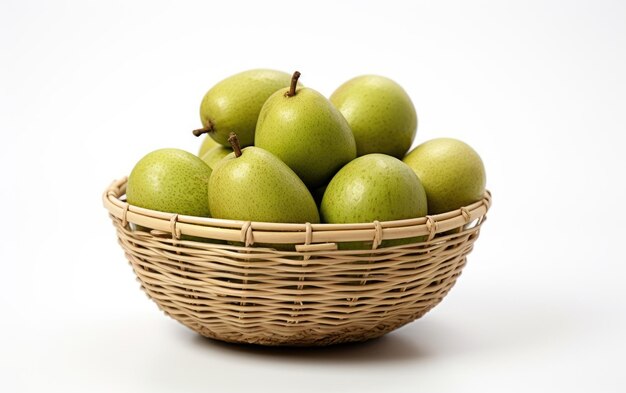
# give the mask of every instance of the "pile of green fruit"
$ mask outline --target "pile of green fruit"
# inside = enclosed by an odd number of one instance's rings
[[[485,170],[480,157],[470,146],[458,140],[447,138],[434,139],[421,144],[407,154],[414,140],[417,127],[417,116],[413,103],[403,88],[389,78],[373,75],[357,77],[340,86],[328,99],[318,92],[299,83],[300,72],[289,74],[275,70],[257,69],[240,73],[223,80],[210,89],[202,100],[200,114],[203,127],[193,132],[197,136],[207,134],[197,156],[179,149],[161,149],[148,154],[137,163],[127,181],[127,199],[130,204],[149,209],[188,215],[237,220],[290,223],[351,223],[407,219],[454,210],[481,199],[485,190]]]

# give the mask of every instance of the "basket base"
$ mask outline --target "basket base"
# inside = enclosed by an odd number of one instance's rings
[[[294,334],[286,335],[277,333],[253,334],[249,332],[243,333],[238,333],[233,331],[223,332],[216,332],[199,325],[181,322],[187,327],[207,338],[230,343],[239,344],[247,344],[269,346],[287,346],[298,347],[327,346],[339,344],[362,342],[378,338],[411,322],[421,317],[426,311],[419,314],[405,317],[399,320],[390,321],[382,323],[369,327],[358,327],[352,326],[341,329],[334,328],[332,333],[323,332],[315,329],[303,329]]]

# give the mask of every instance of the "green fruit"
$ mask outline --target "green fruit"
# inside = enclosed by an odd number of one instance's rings
[[[206,132],[221,145],[229,146],[228,139],[230,132],[237,133],[242,147],[254,144],[256,123],[261,108],[269,96],[277,90],[290,85],[290,75],[280,71],[265,69],[253,69],[236,74],[221,81],[211,88],[205,95],[201,103],[200,114],[203,128],[193,132],[197,136]]]
[[[219,145],[208,150],[205,154],[200,157],[211,169],[215,169],[214,168],[217,162],[218,162],[233,151],[233,149]]]
[[[406,219],[425,216],[427,212],[427,201],[425,192],[419,179],[411,169],[401,161],[388,155],[374,153],[357,158],[346,165],[334,176],[328,185],[323,197],[321,207],[321,214],[324,222],[331,223],[360,223]]]
[[[328,185],[323,197],[320,210],[323,222],[330,223],[364,223],[368,222],[397,220],[421,217],[427,215],[427,198],[423,187],[419,179],[411,169],[401,161],[391,156],[376,153],[360,157],[345,165],[332,179]],[[351,242],[339,246],[345,249],[356,249],[371,248],[371,243]],[[387,246],[414,242],[420,240],[415,238],[386,241],[382,246]]]
[[[203,141],[199,149],[198,153],[198,157],[202,157],[207,151],[216,146],[222,146],[207,134],[203,139]]]
[[[468,145],[462,141],[450,138],[438,138],[423,143],[407,154],[403,161],[412,168],[424,185],[428,199],[429,214],[437,214],[461,208],[481,199],[485,191],[486,177],[484,165],[479,155]]]
[[[134,167],[128,179],[126,195],[129,204],[153,210],[195,216],[209,217],[209,210],[207,198],[209,179],[211,175],[211,168],[198,157],[185,151],[177,149],[161,149],[152,152],[143,157]]]
[[[352,129],[356,143],[358,156],[374,153],[381,153],[390,155],[401,159],[410,147],[415,137],[417,126],[417,117],[415,108],[410,98],[403,88],[392,80],[385,77],[374,75],[363,75],[350,80],[343,84],[331,95],[330,100],[343,115]]]
[[[299,75],[296,71],[290,88],[278,90],[264,104],[258,119],[255,145],[274,154],[289,166],[303,181],[307,186],[313,189],[324,184],[344,165],[356,157],[356,148],[354,138],[348,124],[339,111],[320,93],[310,88],[295,88]]]
[[[218,162],[210,179],[208,196],[211,213],[213,217],[226,219],[252,221],[292,223],[319,223],[319,214],[314,200],[305,185],[289,167],[274,155],[258,147],[247,147],[241,151],[234,141],[234,152]]]

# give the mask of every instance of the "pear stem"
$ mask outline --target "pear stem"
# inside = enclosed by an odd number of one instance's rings
[[[199,129],[196,129],[192,131],[195,136],[198,137],[203,134],[208,133],[214,132],[213,124],[211,122],[209,120],[207,126],[204,127]]]
[[[234,152],[235,156],[236,157],[240,157],[242,154],[238,137],[235,132],[231,132],[229,135],[228,141],[230,144]]]
[[[289,91],[285,93],[286,98],[287,97],[292,97],[296,95],[296,89],[298,80],[301,75],[300,71],[295,71],[292,77]]]

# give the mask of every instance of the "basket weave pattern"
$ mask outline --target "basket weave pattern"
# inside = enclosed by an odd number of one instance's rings
[[[131,206],[122,200],[126,179],[115,182],[105,191],[103,199],[117,232],[118,239],[144,291],[168,315],[204,336],[225,341],[269,345],[321,345],[366,340],[378,337],[420,317],[439,303],[455,283],[477,238],[491,201],[488,191],[481,201],[457,211],[419,219],[361,224],[289,224],[257,223],[190,217],[152,211]],[[373,249],[349,250],[337,249],[337,242],[359,242]],[[421,235],[420,242],[384,247],[386,240],[415,238]],[[271,243],[273,248],[256,243]]]

